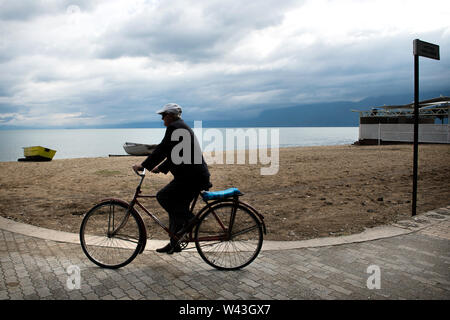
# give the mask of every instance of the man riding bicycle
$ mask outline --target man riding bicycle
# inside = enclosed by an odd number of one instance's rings
[[[182,108],[178,105],[174,103],[168,103],[160,110],[156,112],[162,116],[165,126],[167,127],[164,138],[147,159],[140,164],[133,165],[133,170],[137,172],[141,171],[145,168],[154,173],[162,173],[166,174],[170,171],[175,178],[157,193],[157,199],[160,204],[169,214],[169,231],[174,234],[181,230],[194,216],[190,213],[189,206],[191,202],[201,190],[207,190],[212,186],[210,182],[210,174],[206,163],[201,153],[201,149],[193,131],[181,118]],[[180,252],[181,249],[172,238],[169,243],[164,247],[156,250],[158,252],[164,252],[170,254],[174,252]],[[182,146],[181,150],[178,146]]]

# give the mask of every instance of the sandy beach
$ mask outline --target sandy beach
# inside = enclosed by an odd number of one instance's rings
[[[389,223],[411,215],[412,169],[412,145],[368,146],[344,146],[280,148],[278,173],[274,175],[260,175],[260,169],[268,166],[259,164],[211,164],[210,169],[214,191],[236,186],[245,194],[242,199],[255,207],[264,215],[268,231],[266,239],[275,240],[297,240],[331,236],[347,235],[361,232],[366,228]],[[10,219],[52,229],[78,233],[83,214],[101,199],[111,197],[121,198],[130,201],[139,179],[131,169],[132,164],[143,162],[143,157],[113,157],[109,158],[89,158],[54,160],[50,162],[0,162],[0,215]],[[450,205],[450,145],[420,145],[419,154],[418,213]],[[171,180],[171,174],[148,175],[144,184],[144,193],[153,194]],[[157,203],[149,200],[144,202],[147,208],[157,212],[162,221],[168,222],[167,214]],[[145,216],[149,236],[160,239],[167,237]]]

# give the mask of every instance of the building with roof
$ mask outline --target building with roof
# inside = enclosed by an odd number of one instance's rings
[[[351,110],[359,113],[359,139],[355,144],[372,144],[395,143],[412,143],[414,140],[414,102],[406,105],[398,105],[374,107],[367,111]],[[450,98],[442,96],[440,97],[422,101],[419,102],[419,143],[450,143],[450,126],[449,124]]]

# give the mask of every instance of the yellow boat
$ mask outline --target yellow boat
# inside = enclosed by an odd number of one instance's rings
[[[22,158],[18,160],[20,161],[51,161],[53,158],[56,152],[56,150],[54,150],[40,146],[33,146],[31,147],[24,147],[24,154],[25,158]]]

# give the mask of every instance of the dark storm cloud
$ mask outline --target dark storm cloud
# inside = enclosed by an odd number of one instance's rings
[[[217,1],[213,0],[169,1],[120,0],[108,1],[0,1],[0,124],[31,125],[37,121],[46,125],[93,125],[160,120],[153,112],[168,102],[177,102],[186,108],[186,116],[195,119],[218,119],[255,116],[264,109],[307,103],[344,100],[360,100],[370,96],[410,92],[412,87],[412,39],[418,38],[441,45],[441,62],[421,61],[422,89],[448,88],[450,63],[450,26],[447,18],[450,13],[445,1],[431,0],[425,5],[419,1],[412,1],[408,7],[403,7],[400,2],[383,0],[377,2],[349,0],[345,1],[243,1],[239,0]]]
[[[172,59],[195,62],[212,60],[222,56],[247,34],[252,31],[280,24],[283,18],[283,10],[292,5],[294,1],[263,1],[253,2],[231,1],[211,1],[203,2],[204,6],[198,6],[198,1],[172,1],[169,6],[162,2],[155,6],[142,10],[120,26],[111,26],[101,42],[100,56],[108,58],[116,58],[122,56],[157,56],[163,59]]]
[[[28,20],[45,15],[50,15],[65,12],[75,6],[85,11],[93,8],[94,1],[84,0],[20,0],[16,1],[6,0],[0,0],[0,20],[10,20],[15,21]]]

